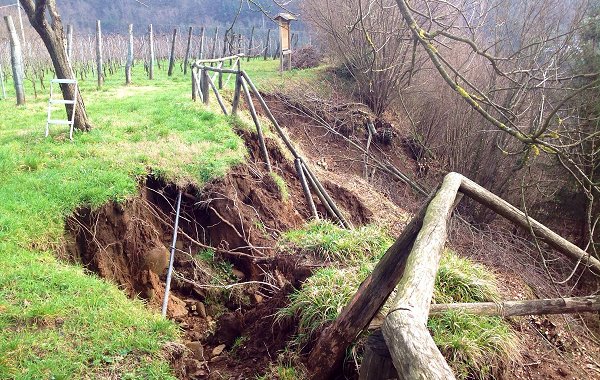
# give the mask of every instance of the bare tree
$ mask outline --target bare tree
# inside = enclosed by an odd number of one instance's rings
[[[392,0],[305,0],[304,8],[313,27],[320,31],[326,47],[332,56],[341,58],[342,62],[357,82],[361,98],[379,116],[398,98],[399,90],[410,85],[413,74],[421,67],[424,55],[416,54],[416,41]]]
[[[31,24],[40,36],[47,49],[53,64],[55,71],[57,77],[63,79],[75,79],[64,46],[64,32],[60,16],[57,9],[55,0],[19,0],[26,13]],[[74,120],[74,127],[87,132],[92,127],[88,119],[83,100],[80,94],[75,94],[75,86],[65,84],[61,84],[61,91],[65,99],[77,99],[75,105],[65,105],[67,114],[71,114],[73,106],[77,107]]]

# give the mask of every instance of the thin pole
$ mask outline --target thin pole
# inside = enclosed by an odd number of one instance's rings
[[[4,82],[4,75],[1,63],[0,65],[0,85],[2,92],[2,99],[6,99],[6,92]]]
[[[22,36],[23,44],[26,44],[26,40],[25,39],[23,23],[22,18],[21,10],[21,6],[18,0],[16,1],[16,5],[18,9],[18,14],[20,25],[21,32]]]
[[[170,248],[170,257],[165,288],[165,292],[162,307],[162,316],[166,318],[167,307],[170,289],[171,280],[174,260],[175,248],[177,240],[179,218],[180,214],[181,199],[182,197],[182,191],[180,190],[177,198],[176,215],[173,234],[172,244]]]

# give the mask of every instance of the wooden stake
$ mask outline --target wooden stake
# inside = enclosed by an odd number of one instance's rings
[[[152,80],[154,79],[154,63],[155,61],[154,48],[153,27],[151,23],[149,26],[149,57],[149,79]]]
[[[295,160],[295,165],[297,173],[309,208],[314,219],[318,220],[319,219],[315,204],[313,199],[309,188],[307,182],[302,165],[302,161],[297,157]]]
[[[252,46],[253,42],[254,34],[255,27],[253,26],[251,30],[251,34],[248,45],[248,49],[247,56],[248,54],[247,61],[248,63],[252,54]]]
[[[73,58],[72,60],[72,55],[73,35],[73,25],[68,23],[67,28],[67,40],[66,38],[67,46],[67,56],[71,64],[72,64]]]
[[[368,277],[362,283],[350,302],[344,308],[336,320],[321,333],[309,356],[308,360],[312,368],[310,376],[313,379],[327,379],[339,368],[345,355],[347,348],[361,331],[365,329],[376,314],[381,308],[403,275],[408,257],[414,241],[422,225],[430,198],[429,198],[404,229],[393,245],[389,248]]]
[[[249,109],[254,123],[256,127],[258,136],[259,144],[263,158],[265,164],[268,172],[272,171],[271,165],[262,130],[253,102],[248,89],[247,85],[242,80],[241,84],[247,105]]]
[[[103,70],[103,57],[102,40],[101,21],[97,19],[96,26],[96,60],[97,82],[97,86],[99,90],[101,88],[104,81]]]
[[[209,103],[210,96],[209,95],[209,83],[210,77],[209,79],[208,71],[202,67],[201,72],[200,86],[201,90],[203,99],[203,103],[206,105],[210,104]]]
[[[264,56],[264,60],[267,60],[267,57],[269,53],[270,41],[270,35],[271,31],[270,27],[267,31],[266,43],[265,45]]]
[[[204,58],[204,54],[205,36],[205,26],[201,27],[200,40],[199,53],[198,57],[199,59],[203,59]]]
[[[193,28],[194,27],[190,26],[188,31],[188,35],[186,51],[184,61],[184,75],[187,75],[188,63],[192,38]]]
[[[127,85],[131,84],[131,71],[133,64],[133,24],[129,24],[128,29],[129,40],[128,41],[128,46],[127,61],[125,69],[126,82],[126,86]]]
[[[17,101],[17,105],[25,105],[24,78],[24,67],[21,46],[12,18],[9,14],[8,16],[3,16],[8,30],[11,53],[11,63],[13,76],[13,80]]]
[[[208,74],[206,77],[206,79],[214,92],[221,109],[225,115],[228,115],[224,102],[217,88],[212,80]]]
[[[391,354],[394,365],[402,379],[455,379],[454,374],[434,342],[426,326],[439,263],[447,238],[448,222],[453,211],[462,176],[456,173],[450,173],[445,176],[443,183],[436,195],[428,205],[423,224],[415,240],[406,264],[404,272],[397,287],[396,297],[382,327],[384,337]]]
[[[175,63],[175,52],[176,42],[177,32],[177,28],[175,28],[173,32],[171,47],[169,62],[168,72],[168,76],[172,76]]]

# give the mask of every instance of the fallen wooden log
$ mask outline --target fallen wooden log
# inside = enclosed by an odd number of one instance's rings
[[[310,375],[311,379],[327,379],[333,374],[342,362],[348,346],[369,323],[381,308],[404,273],[406,263],[413,243],[422,225],[428,203],[431,197],[427,201],[404,229],[399,237],[395,242],[386,252],[369,276],[365,279],[352,299],[333,323],[322,332],[311,352],[307,361],[312,369]]]
[[[449,173],[444,179],[442,186],[428,206],[422,226],[411,250],[404,273],[397,288],[396,297],[382,326],[382,331],[396,369],[401,379],[455,379],[454,374],[436,345],[427,328],[427,321],[440,259],[446,242],[448,222],[454,208],[458,190],[461,184],[462,176],[456,173]]]
[[[478,202],[529,232],[531,228],[536,238],[546,243],[572,260],[576,262],[580,262],[597,273],[600,273],[600,260],[599,260],[567,240],[563,238],[536,220],[528,216],[523,212],[503,199],[467,178],[463,176],[460,191],[469,197]]]
[[[542,315],[559,314],[567,314],[587,312],[596,312],[600,311],[600,295],[595,296],[529,300],[505,301],[497,303],[493,302],[471,303],[437,304],[431,304],[430,315],[440,314],[450,311],[460,311],[470,314],[507,317],[512,316]]]

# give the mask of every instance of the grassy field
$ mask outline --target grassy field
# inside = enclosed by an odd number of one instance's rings
[[[50,138],[44,138],[48,89],[36,99],[28,88],[26,106],[16,107],[12,82],[7,83],[8,99],[0,101],[0,269],[0,378],[29,379],[39,378],[50,379],[93,378],[116,376],[123,378],[164,379],[170,377],[170,367],[158,354],[164,342],[177,339],[178,327],[146,308],[141,301],[130,300],[115,286],[99,278],[84,273],[83,269],[57,260],[54,254],[63,244],[64,219],[81,205],[99,206],[111,200],[120,201],[136,195],[139,182],[150,173],[178,184],[193,183],[199,185],[212,178],[223,175],[232,166],[244,160],[245,152],[243,143],[231,128],[231,120],[221,115],[214,105],[207,109],[190,101],[190,80],[178,71],[170,79],[160,69],[152,82],[145,78],[142,65],[137,65],[133,74],[134,85],[125,86],[123,72],[108,78],[102,89],[97,91],[94,77],[80,83],[88,113],[95,127],[90,133],[76,132],[73,142],[69,141],[67,126],[52,126]],[[276,73],[277,61],[255,61],[246,65],[250,75],[260,83],[281,81]]]

